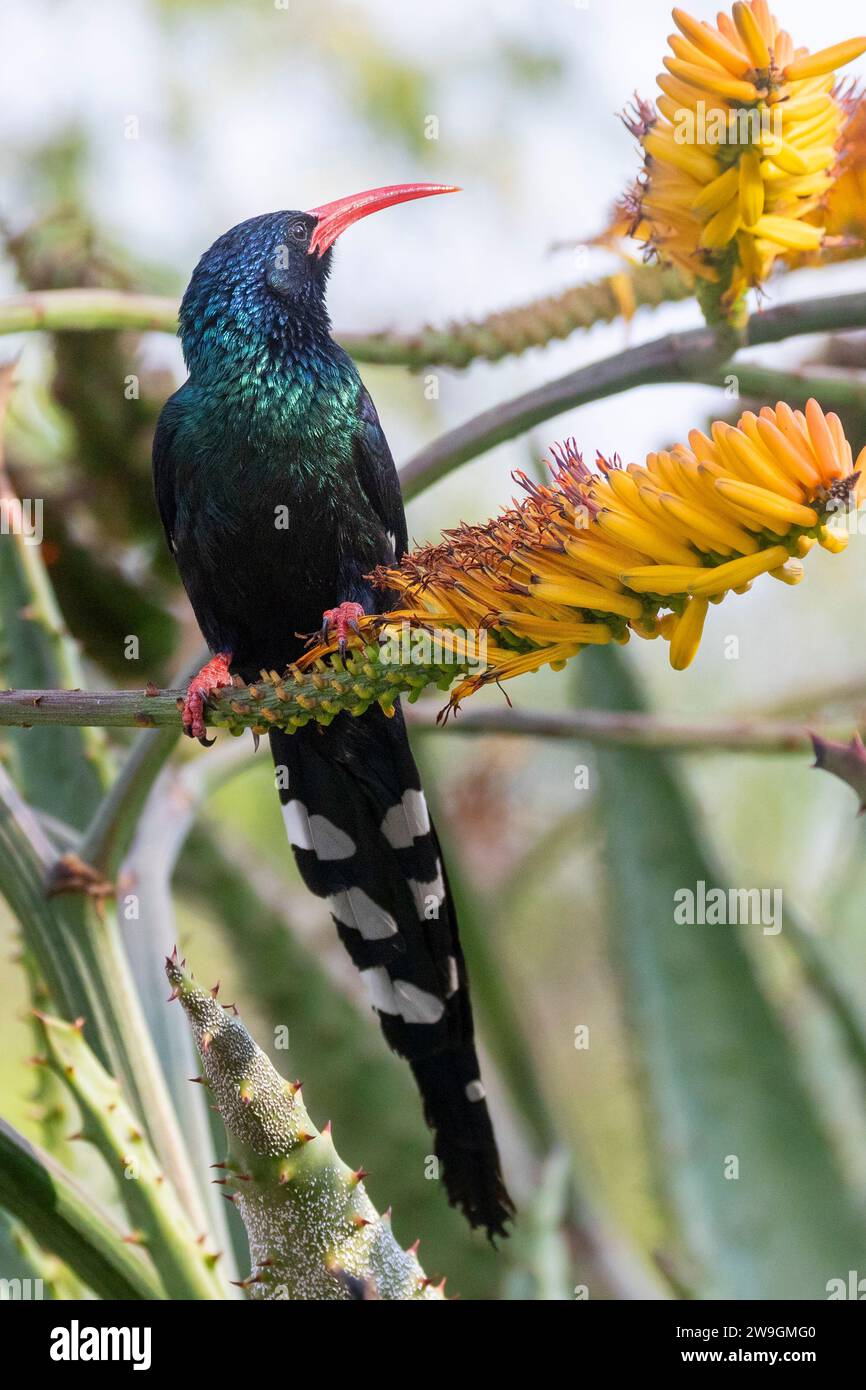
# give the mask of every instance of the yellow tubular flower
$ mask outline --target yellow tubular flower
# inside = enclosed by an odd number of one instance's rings
[[[669,641],[671,665],[686,668],[697,653],[709,603],[718,603],[729,593],[743,593],[764,573],[791,586],[803,579],[802,560],[816,544],[833,554],[844,549],[848,536],[831,523],[866,497],[866,447],[856,462],[838,417],[811,400],[803,413],[783,404],[743,413],[735,427],[719,420],[707,435],[693,429],[686,444],[648,455],[642,465],[598,458],[594,469],[587,466],[571,442],[554,450],[551,481],[543,487],[521,473],[515,476],[527,495],[489,522],[446,532],[442,543],[406,554],[398,568],[377,570],[374,580],[396,603],[391,613],[361,620],[366,644],[406,623],[418,633],[440,632],[439,650],[455,654],[455,673],[466,676],[452,693],[452,704],[483,685],[550,665],[556,669],[586,646],[625,641],[631,636]],[[334,647],[311,651],[312,661]],[[485,645],[483,661],[470,660]]]
[[[832,254],[839,257],[866,255],[866,99],[855,91],[843,99],[848,119],[842,134],[838,176],[827,193],[824,219],[828,235],[834,239]]]
[[[680,33],[669,36],[671,52],[657,81],[662,94],[656,109],[640,101],[627,123],[642,145],[646,162],[635,198],[633,229],[659,257],[696,276],[699,296],[708,320],[744,318],[746,290],[761,285],[779,258],[790,262],[838,245],[838,233],[825,216],[836,174],[842,169],[852,101],[837,92],[836,71],[866,51],[866,38],[849,39],[813,54],[795,45],[770,12],[765,0],[737,0],[730,16],[720,13],[714,26],[674,8],[672,17]],[[866,197],[860,161],[858,189],[866,222]]]
[[[683,613],[673,631],[670,643],[670,661],[674,670],[685,670],[691,663],[698,649],[708,608],[709,599],[692,597],[686,601]]]

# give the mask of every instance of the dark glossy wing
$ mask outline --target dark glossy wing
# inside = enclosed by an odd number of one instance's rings
[[[355,460],[359,481],[372,507],[393,539],[396,562],[400,560],[408,545],[406,521],[397,471],[375,407],[369,393],[362,387],[359,403],[359,413],[355,444]]]
[[[175,529],[177,506],[175,480],[175,468],[171,453],[178,417],[178,392],[167,401],[160,415],[154,435],[152,454],[153,477],[156,500],[169,548],[174,555],[176,550]]]

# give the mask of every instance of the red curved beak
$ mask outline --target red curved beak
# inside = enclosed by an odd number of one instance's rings
[[[330,247],[346,228],[366,216],[391,205],[429,196],[460,191],[458,187],[431,183],[412,183],[376,188],[352,195],[309,210],[309,215],[316,217],[318,221],[311,238],[309,251],[320,256]]]

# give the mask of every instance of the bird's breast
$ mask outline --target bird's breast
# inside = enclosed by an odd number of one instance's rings
[[[279,430],[228,429],[209,438],[188,465],[188,477],[179,490],[180,503],[176,539],[178,566],[207,640],[247,654],[252,668],[280,666],[297,654],[295,635],[317,630],[324,610],[342,601],[352,583],[388,557],[388,540],[359,483],[353,460],[351,432],[320,428],[315,417]]]

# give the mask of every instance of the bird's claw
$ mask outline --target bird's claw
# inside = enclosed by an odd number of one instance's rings
[[[360,635],[359,620],[366,615],[362,604],[354,602],[343,602],[336,607],[324,612],[321,632],[323,641],[330,642],[336,635],[340,657],[345,656],[349,633]]]
[[[212,694],[231,684],[232,680],[229,667],[233,654],[229,652],[220,652],[205,664],[189,684],[181,712],[183,731],[188,737],[195,738],[205,747],[212,746],[216,739],[207,739],[204,713],[206,704]]]

